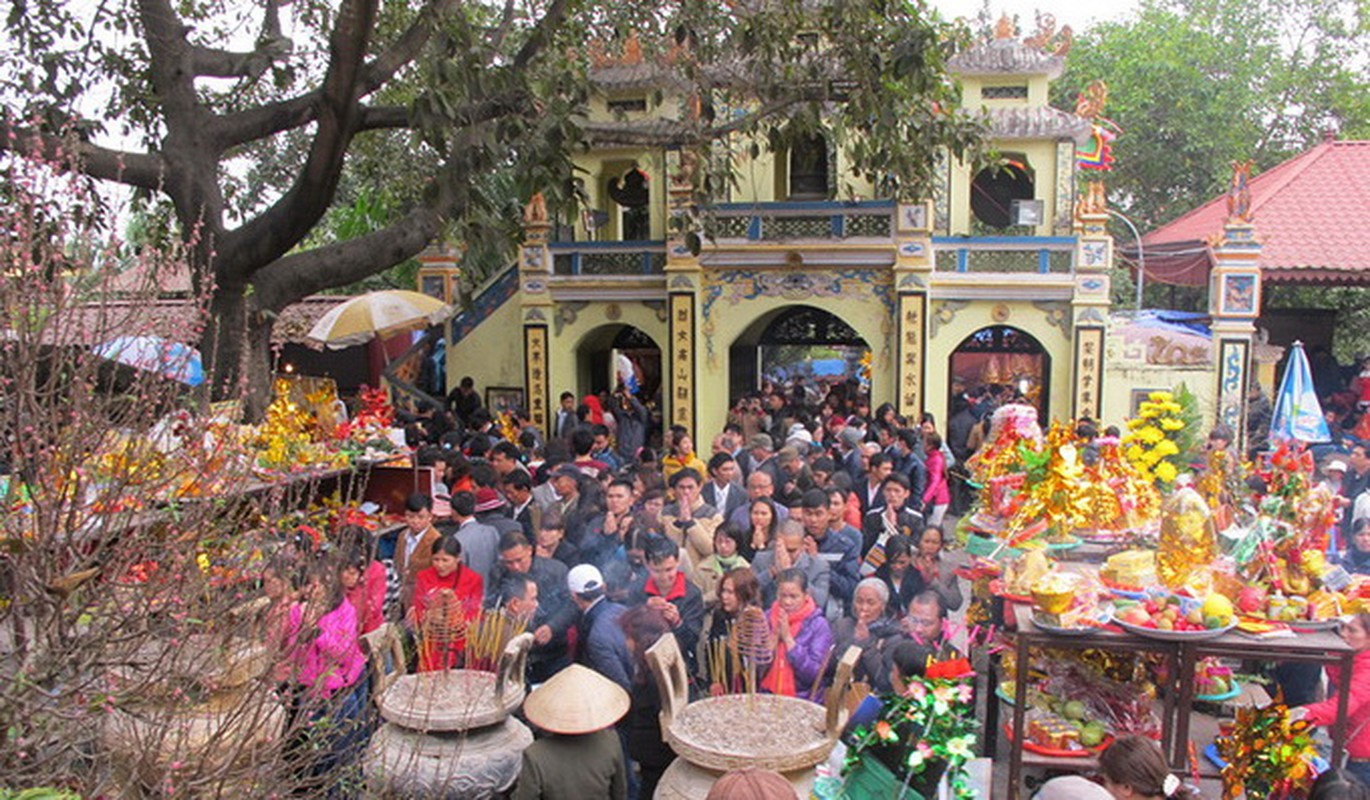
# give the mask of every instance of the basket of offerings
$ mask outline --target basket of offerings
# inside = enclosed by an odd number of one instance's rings
[[[688,678],[674,637],[666,636],[646,654],[657,678],[663,702],[661,721],[666,740],[681,758],[699,767],[721,772],[748,767],[770,769],[784,773],[808,769],[826,760],[838,738],[845,709],[843,698],[850,686],[851,674],[860,650],[851,647],[839,663],[833,687],[828,693],[826,706],[795,697],[750,693],[727,695],[688,702]]]

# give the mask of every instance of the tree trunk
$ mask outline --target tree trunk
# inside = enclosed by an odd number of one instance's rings
[[[237,399],[244,394],[244,362],[247,339],[247,298],[243,286],[220,285],[210,298],[208,323],[202,335],[200,347],[206,370],[206,379],[211,382],[211,398],[216,401]]]
[[[245,370],[246,380],[244,398],[245,419],[255,422],[263,417],[267,407],[274,398],[273,381],[277,354],[273,351],[272,338],[276,314],[262,311],[253,311],[249,313],[246,335],[247,347]]]

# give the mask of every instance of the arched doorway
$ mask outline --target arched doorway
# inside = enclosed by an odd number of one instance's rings
[[[614,391],[620,380],[631,388],[635,385],[637,397],[645,403],[659,395],[662,381],[661,351],[654,339],[643,331],[631,325],[605,325],[592,331],[582,339],[577,349],[577,384],[582,394]]]
[[[949,394],[947,407],[951,408],[957,395],[974,391],[983,385],[1001,393],[1010,388],[1021,394],[1039,410],[1039,419],[1046,421],[1048,412],[1050,356],[1038,340],[1026,332],[1012,326],[991,326],[976,331],[961,342],[949,357]]]
[[[847,323],[832,313],[812,306],[794,305],[772,311],[759,317],[735,340],[730,349],[730,403],[735,403],[738,398],[759,389],[767,380],[779,387],[799,379],[808,388],[813,402],[819,402],[831,385],[848,383],[865,395],[869,393],[869,376],[864,367],[870,353],[869,344]]]

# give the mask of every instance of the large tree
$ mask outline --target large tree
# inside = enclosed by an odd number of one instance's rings
[[[1111,199],[1144,230],[1161,225],[1218,195],[1229,181],[1232,161],[1254,159],[1260,172],[1309,147],[1328,131],[1349,138],[1370,136],[1370,86],[1365,79],[1366,53],[1370,51],[1370,6],[1363,0],[1313,0],[1296,4],[1277,0],[1145,0],[1137,12],[1124,20],[1099,23],[1078,37],[1068,60],[1067,72],[1054,88],[1056,103],[1069,106],[1089,82],[1103,79],[1110,89],[1104,115],[1120,128],[1114,170],[1107,178]]]
[[[751,136],[773,143],[820,115],[848,142],[860,168],[898,194],[918,194],[942,146],[961,156],[978,140],[978,125],[961,111],[942,64],[959,35],[918,0],[835,0],[819,5],[798,0],[621,4],[588,0],[515,0],[494,4],[441,0],[383,5],[375,0],[261,0],[251,3],[228,0],[117,0],[91,8],[47,0],[16,2],[7,23],[11,46],[0,76],[8,97],[0,148],[56,151],[65,132],[77,131],[84,173],[166,198],[198,272],[212,289],[212,325],[201,342],[220,395],[238,392],[244,364],[250,386],[265,387],[271,321],[286,305],[314,292],[354,282],[418,253],[450,220],[468,226],[502,215],[510,199],[478,191],[495,170],[514,174],[524,195],[534,187],[555,195],[568,184],[570,154],[583,139],[582,114],[588,90],[585,43],[640,32],[650,57],[669,62],[697,100],[671,135],[652,144],[691,147],[710,141]],[[310,234],[331,207],[358,145],[376,134],[428,161],[426,186],[408,197],[390,224],[347,241],[310,241]],[[111,146],[109,133],[132,135],[137,146]],[[236,46],[244,30],[259,30],[252,44]]]

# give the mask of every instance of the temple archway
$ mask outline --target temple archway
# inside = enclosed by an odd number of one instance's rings
[[[1000,325],[981,328],[965,338],[949,356],[949,390],[947,407],[952,409],[956,395],[971,392],[984,385],[999,391],[1010,386],[1026,397],[1038,410],[1040,420],[1047,420],[1050,376],[1050,355],[1035,337],[1016,327]]]
[[[831,312],[808,305],[788,305],[761,315],[739,335],[730,348],[730,403],[748,393],[760,389],[766,380],[778,385],[797,378],[816,391],[815,403],[825,392],[817,391],[820,386],[855,381],[869,391],[869,375],[863,373],[871,351],[869,344],[852,326]]]
[[[636,386],[635,393],[644,403],[657,396],[661,389],[662,373],[661,349],[655,339],[637,327],[626,324],[611,324],[594,328],[583,337],[577,347],[577,384],[582,394],[614,391],[620,380],[631,387]]]

